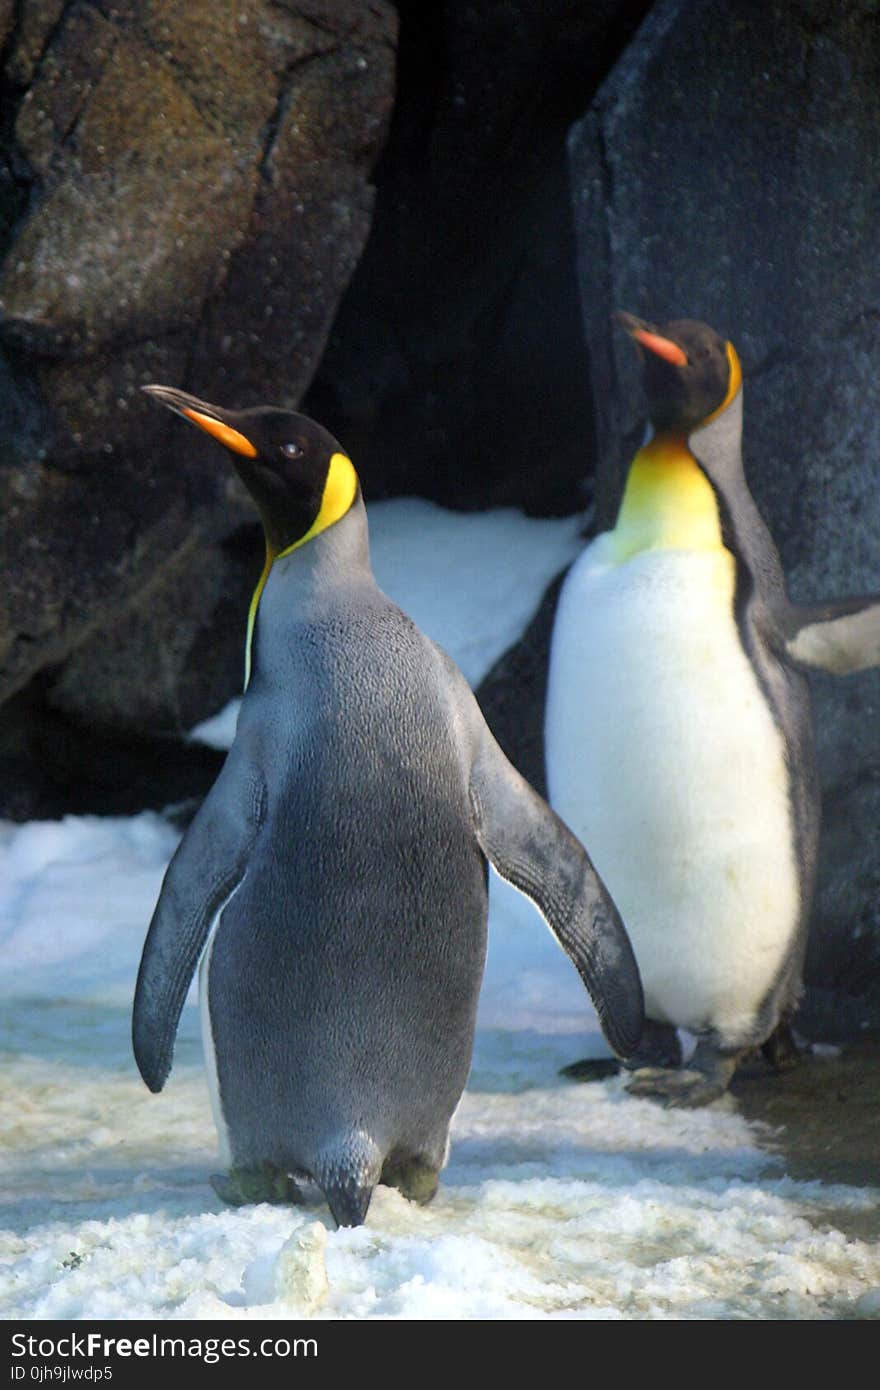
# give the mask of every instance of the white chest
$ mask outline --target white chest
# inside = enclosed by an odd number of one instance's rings
[[[667,549],[643,552],[621,564],[613,564],[609,539],[601,536],[580,558],[563,587],[553,636],[546,722],[546,749],[551,803],[583,841],[624,916],[642,972],[649,1016],[697,1031],[714,1026],[732,1046],[747,1038],[755,1013],[790,950],[799,912],[799,889],[793,849],[784,742],[741,645],[733,616],[734,561],[726,550],[691,551]]]

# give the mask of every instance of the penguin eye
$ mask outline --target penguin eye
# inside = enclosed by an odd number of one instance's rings
[[[304,452],[303,447],[298,443],[291,441],[280,446],[280,452],[288,459],[294,459],[302,456]]]

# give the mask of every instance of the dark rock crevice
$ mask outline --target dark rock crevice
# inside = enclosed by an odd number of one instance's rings
[[[458,507],[515,504],[544,515],[576,510],[585,502],[584,481],[592,471],[592,433],[587,386],[589,366],[575,304],[574,259],[565,142],[569,124],[585,105],[648,8],[646,4],[609,4],[585,7],[559,0],[548,7],[402,3],[398,99],[387,147],[377,171],[377,205],[370,240],[343,304],[306,405],[344,440],[360,466],[368,498],[412,492]]]
[[[8,75],[9,60],[18,42],[26,0],[15,0],[8,22],[9,28],[4,41],[0,30],[0,154],[0,259],[4,256],[13,237],[16,226],[25,214],[35,175],[16,144],[14,128],[22,87]]]
[[[54,21],[46,31],[39,50],[33,62],[33,66],[29,78],[31,84],[39,77],[47,55],[53,46],[57,37],[65,26],[72,11],[78,8],[90,8],[100,11],[100,7],[89,0],[64,0]]]

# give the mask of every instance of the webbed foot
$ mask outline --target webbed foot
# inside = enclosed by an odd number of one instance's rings
[[[652,1068],[643,1068],[636,1071],[626,1088],[628,1093],[639,1098],[649,1098],[661,1101],[670,1108],[698,1108],[708,1104],[721,1096],[726,1089],[726,1083],[712,1080],[702,1073],[687,1069],[671,1070]]]
[[[383,1185],[395,1187],[409,1200],[422,1205],[429,1203],[435,1195],[439,1185],[439,1167],[421,1156],[408,1156],[390,1155],[386,1160],[381,1172],[380,1181]]]
[[[232,1168],[228,1174],[212,1175],[210,1180],[213,1188],[222,1201],[234,1207],[263,1203],[282,1205],[300,1205],[303,1199],[300,1190],[288,1174],[268,1162],[257,1168]]]
[[[789,1071],[800,1063],[804,1055],[797,1043],[790,1026],[787,1022],[781,1022],[761,1047],[761,1053],[768,1065],[777,1071]]]
[[[626,1088],[628,1093],[637,1097],[655,1099],[671,1108],[699,1108],[709,1104],[724,1094],[734,1073],[740,1052],[723,1054],[712,1042],[701,1039],[687,1068],[674,1069],[651,1067],[636,1070]]]

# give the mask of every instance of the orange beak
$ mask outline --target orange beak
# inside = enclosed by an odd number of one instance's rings
[[[624,311],[619,311],[613,316],[636,342],[647,350],[673,365],[686,366],[688,359],[682,348],[671,340],[663,337],[655,332],[651,326]]]
[[[181,412],[185,417],[197,425],[231,450],[247,457],[256,457],[258,451],[244,435],[222,422],[188,408],[184,408]]]
[[[224,412],[195,397],[176,389],[157,385],[149,385],[141,388],[145,392],[199,427],[235,453],[250,458],[255,458],[259,452],[247,437],[223,419]]]

